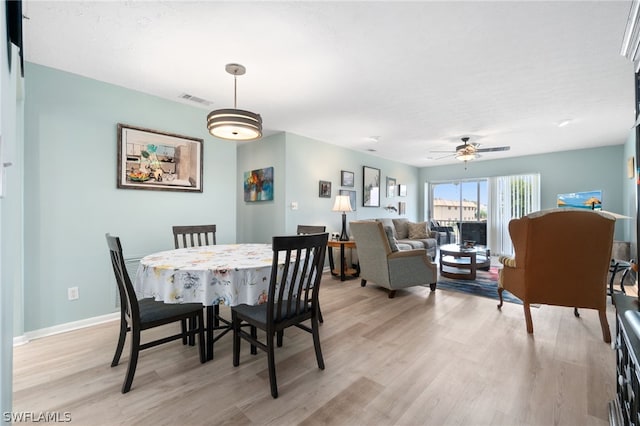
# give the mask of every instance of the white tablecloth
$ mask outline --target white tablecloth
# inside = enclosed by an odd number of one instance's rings
[[[168,303],[200,302],[204,305],[220,304],[231,306],[242,304],[254,305],[263,303],[267,300],[273,254],[271,244],[231,244],[186,248],[166,251],[148,255],[142,259],[134,281],[134,288],[139,298],[151,298]],[[284,265],[279,265],[281,272]]]

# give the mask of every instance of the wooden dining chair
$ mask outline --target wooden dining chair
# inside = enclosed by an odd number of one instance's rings
[[[138,300],[126,269],[120,239],[107,233],[106,237],[110,253],[111,261],[121,301],[121,318],[120,331],[116,351],[110,367],[114,367],[118,365],[123,349],[127,333],[131,331],[130,357],[127,371],[121,392],[126,394],[130,390],[134,376],[140,351],[149,348],[178,339],[184,339],[185,334],[191,336],[198,335],[199,352],[201,364],[205,362],[204,319],[202,303],[166,304],[150,298]],[[179,321],[180,321],[184,330],[180,333],[141,344],[141,331]],[[186,320],[194,326],[185,331]]]
[[[326,226],[316,225],[298,225],[296,233],[299,235],[313,234],[318,233],[322,233],[326,232]],[[279,347],[282,346],[283,337],[283,333],[279,333],[277,341]],[[319,322],[322,323],[324,322],[320,306],[318,306]]]
[[[296,233],[299,235],[310,234],[318,233],[322,233],[326,232],[326,226],[312,225],[299,225],[298,224]]]
[[[172,229],[174,237],[174,245],[176,249],[212,245],[216,245],[216,224],[211,225],[199,225],[173,226]],[[211,330],[207,329],[208,336],[207,341],[210,346],[213,341],[213,330],[230,327],[230,320],[223,320],[227,325],[220,328],[220,322],[221,318],[219,314],[219,305],[214,305],[212,309],[213,320]],[[190,338],[188,343],[194,345],[194,338]],[[212,348],[209,348],[211,355],[212,353]]]
[[[176,249],[209,245],[216,245],[216,225],[194,225],[192,226],[173,226],[174,244]]]
[[[272,247],[273,257],[267,303],[257,305],[243,304],[231,307],[233,328],[233,366],[239,366],[241,338],[251,343],[251,353],[255,355],[257,346],[267,353],[269,377],[272,397],[277,399],[278,395],[275,367],[274,339],[277,333],[293,325],[312,334],[318,367],[323,370],[325,368],[320,346],[318,308],[318,297],[328,237],[327,233],[306,235],[273,237]],[[257,339],[257,329],[263,330],[266,334],[264,342]],[[244,331],[241,327],[248,324],[251,332]],[[311,321],[310,327],[302,323],[307,320]]]

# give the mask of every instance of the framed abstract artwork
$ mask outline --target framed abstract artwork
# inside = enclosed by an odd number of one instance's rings
[[[405,197],[407,194],[407,188],[405,184],[399,184],[398,187],[398,192],[400,197]]]
[[[363,167],[363,207],[380,207],[380,169],[364,166]]]
[[[117,187],[125,189],[142,189],[174,191],[203,192],[203,139],[196,138],[121,124],[118,124],[117,135],[118,152],[117,167]]]
[[[268,201],[272,201],[274,197],[274,193],[273,189],[274,183],[274,168],[272,167],[265,168],[244,172],[244,180],[243,184],[244,188],[244,201],[249,202]]]

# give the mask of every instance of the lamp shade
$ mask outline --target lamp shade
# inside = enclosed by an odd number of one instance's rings
[[[234,108],[220,109],[212,111],[207,115],[207,127],[210,134],[219,138],[224,139],[238,141],[250,141],[258,139],[262,137],[262,119],[260,115],[246,110],[237,109],[237,75],[245,75],[246,69],[242,64],[230,63],[225,66],[226,71],[234,76]]]
[[[350,200],[349,196],[345,195],[338,195],[335,200],[334,207],[333,205],[332,211],[345,212],[349,212],[353,211],[351,207]]]
[[[260,115],[249,111],[237,109],[219,109],[209,113],[207,117],[207,126],[209,131],[212,135],[223,139],[245,141],[255,140],[261,138],[262,134],[262,119]]]
[[[462,152],[458,154],[457,154],[455,158],[461,161],[471,161],[475,159],[476,155],[474,153],[470,153]]]

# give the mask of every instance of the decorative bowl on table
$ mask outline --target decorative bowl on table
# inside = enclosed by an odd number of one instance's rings
[[[476,242],[472,240],[464,240],[463,248],[472,248],[474,247]]]
[[[132,181],[139,182],[144,182],[150,179],[150,177],[149,173],[145,173],[137,171],[136,172],[132,172],[128,174],[128,178]]]

